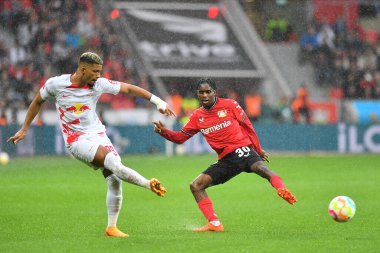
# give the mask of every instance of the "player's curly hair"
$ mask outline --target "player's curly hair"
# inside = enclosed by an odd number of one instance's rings
[[[196,88],[198,90],[200,85],[203,84],[208,84],[211,88],[215,90],[217,89],[215,81],[209,78],[201,78],[197,81]]]
[[[100,56],[93,52],[84,52],[80,57],[79,61],[80,63],[83,62],[91,64],[96,64],[103,65],[103,61]]]

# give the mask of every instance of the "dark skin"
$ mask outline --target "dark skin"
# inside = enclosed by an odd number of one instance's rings
[[[212,185],[213,180],[209,175],[201,173],[190,185],[190,189],[197,203],[208,196],[205,190]],[[211,108],[214,104],[216,100],[216,92],[209,84],[205,83],[198,86],[197,95],[200,102],[204,108]],[[273,176],[277,175],[272,171],[265,165],[263,161],[259,161],[251,165],[250,170],[255,173],[268,180]],[[154,131],[158,133],[164,130],[165,128],[164,124],[160,121],[154,123]],[[264,150],[259,154],[263,160],[269,162],[269,157]]]
[[[96,64],[92,64],[84,62],[80,62],[78,67],[75,73],[71,75],[70,80],[74,85],[83,86],[87,85],[93,87],[98,78],[101,77],[102,65]],[[30,105],[27,112],[24,123],[19,131],[13,136],[8,139],[8,142],[11,142],[15,144],[24,139],[31,124],[33,120],[39,112],[44,102],[39,91]],[[120,93],[131,94],[135,96],[143,98],[149,100],[152,95],[150,92],[132,84],[120,82]],[[110,151],[103,146],[99,146],[99,147],[92,162],[93,165],[100,168],[104,167],[104,161],[106,156]],[[160,112],[166,116],[175,116],[174,112],[169,108],[167,106],[165,110],[160,110]],[[106,177],[112,174],[112,172],[106,169],[104,169],[102,174]]]

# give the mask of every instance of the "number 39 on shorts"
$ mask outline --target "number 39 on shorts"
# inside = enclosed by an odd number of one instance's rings
[[[235,153],[240,157],[248,157],[250,154],[251,149],[249,147],[245,146],[243,147],[241,147],[235,150]]]

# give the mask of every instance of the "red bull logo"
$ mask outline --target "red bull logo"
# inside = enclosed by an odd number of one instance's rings
[[[86,105],[79,103],[76,104],[70,107],[66,108],[66,111],[71,112],[75,114],[81,114],[87,110],[90,110],[90,107]]]

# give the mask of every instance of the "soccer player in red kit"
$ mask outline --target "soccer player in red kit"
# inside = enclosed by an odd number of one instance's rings
[[[296,201],[296,199],[285,186],[280,177],[266,166],[263,161],[268,161],[268,156],[261,146],[258,138],[249,119],[244,111],[237,102],[231,99],[225,99],[216,97],[216,85],[213,80],[206,78],[202,78],[197,83],[197,94],[202,106],[193,112],[187,124],[178,133],[165,128],[162,122],[154,122],[154,130],[166,139],[175,143],[180,144],[184,142],[200,131],[211,146],[218,155],[218,162],[211,165],[196,178],[190,185],[191,191],[200,209],[208,221],[208,224],[202,227],[193,229],[194,232],[214,231],[223,232],[224,228],[214,210],[213,205],[205,190],[207,188],[216,185],[225,183],[242,172],[255,173],[268,180],[277,191],[278,195],[293,205]]]

